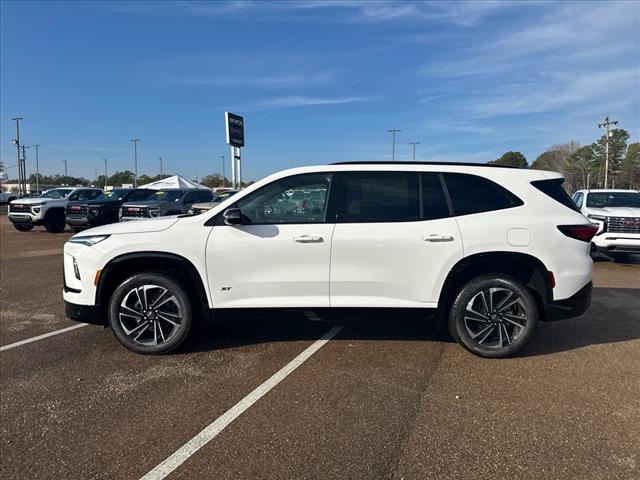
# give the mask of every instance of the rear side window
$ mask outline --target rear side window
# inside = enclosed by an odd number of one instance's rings
[[[439,173],[422,173],[421,178],[422,208],[422,220],[431,220],[449,217],[450,212]]]
[[[580,212],[580,209],[566,192],[563,186],[564,182],[563,178],[533,181],[530,183],[536,188],[547,195],[563,205],[575,211]]]
[[[492,181],[480,176],[468,174],[450,173],[444,173],[443,175],[450,198],[454,214],[458,216],[505,209],[523,205],[522,200],[504,188]]]
[[[420,201],[418,172],[354,172],[340,175],[340,185],[338,197],[338,222],[342,223],[383,222],[396,222],[415,221],[420,219]]]

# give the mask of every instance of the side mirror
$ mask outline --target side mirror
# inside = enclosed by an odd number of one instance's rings
[[[242,222],[242,216],[240,208],[230,208],[225,210],[223,216],[225,224],[231,226],[236,225],[240,225]]]

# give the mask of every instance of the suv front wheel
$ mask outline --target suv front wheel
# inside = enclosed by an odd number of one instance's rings
[[[513,355],[529,341],[535,331],[539,315],[537,305],[531,293],[525,285],[508,275],[497,274],[481,276],[469,281],[459,292],[452,307],[449,319],[449,330],[454,339],[470,352],[485,358],[503,358]]]
[[[117,339],[130,350],[140,354],[160,354],[167,353],[178,347],[187,338],[192,322],[192,310],[189,298],[183,288],[171,278],[163,274],[154,272],[136,274],[124,281],[114,292],[109,303],[109,323]]]

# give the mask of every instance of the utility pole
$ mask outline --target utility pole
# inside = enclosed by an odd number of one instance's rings
[[[39,147],[42,145],[37,144],[33,144],[35,145],[31,145],[35,148],[36,160],[36,191],[38,195],[40,194],[39,185]]]
[[[102,161],[104,162],[104,184],[105,190],[106,190],[108,182],[107,163],[107,159],[104,159],[103,157]]]
[[[20,145],[19,126],[19,122],[24,119],[21,117],[13,117],[12,120],[16,122],[16,137],[13,141],[17,148],[17,152],[19,185],[18,188],[19,192],[19,196],[21,196],[25,193],[22,189],[23,183],[23,174],[21,157],[20,152]]]
[[[24,191],[26,194],[27,190],[27,186],[26,165],[26,153],[25,149],[30,147],[23,145],[21,145],[22,151],[22,167],[24,183]]]
[[[134,139],[130,140],[134,143],[134,171],[134,188],[137,188],[138,175],[137,158],[137,145],[140,140],[141,139]]]
[[[220,156],[222,163],[222,185],[223,189],[226,185],[225,176],[225,159],[224,155],[222,155]]]
[[[401,131],[401,129],[397,129],[393,128],[394,129],[388,129],[387,132],[392,133],[392,161],[395,161],[395,145],[396,133]]]
[[[158,157],[158,158],[160,162],[160,176],[162,180],[163,178],[163,157]]]
[[[598,124],[599,129],[605,127],[605,160],[604,183],[604,189],[607,189],[608,181],[609,155],[609,145],[610,129],[610,125],[617,125],[619,121],[610,121],[608,116],[606,116],[603,122]]]
[[[67,160],[62,160],[65,166],[65,180],[67,184],[69,183],[68,176],[68,164]]]
[[[416,145],[420,144],[422,142],[409,142],[410,146],[411,144],[413,148],[413,153],[412,158],[414,163],[416,160]]]

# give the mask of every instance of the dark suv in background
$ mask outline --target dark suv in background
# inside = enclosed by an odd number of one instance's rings
[[[83,201],[69,202],[66,209],[66,222],[74,233],[84,229],[117,222],[119,221],[119,210],[123,203],[129,201],[141,201],[147,199],[156,192],[154,190],[144,189],[113,189],[90,201]]]
[[[154,191],[153,195],[143,201],[131,202],[127,201],[122,205],[120,217],[121,221],[125,221],[188,213],[193,204],[212,201],[214,196],[213,192],[208,189],[165,189]]]

